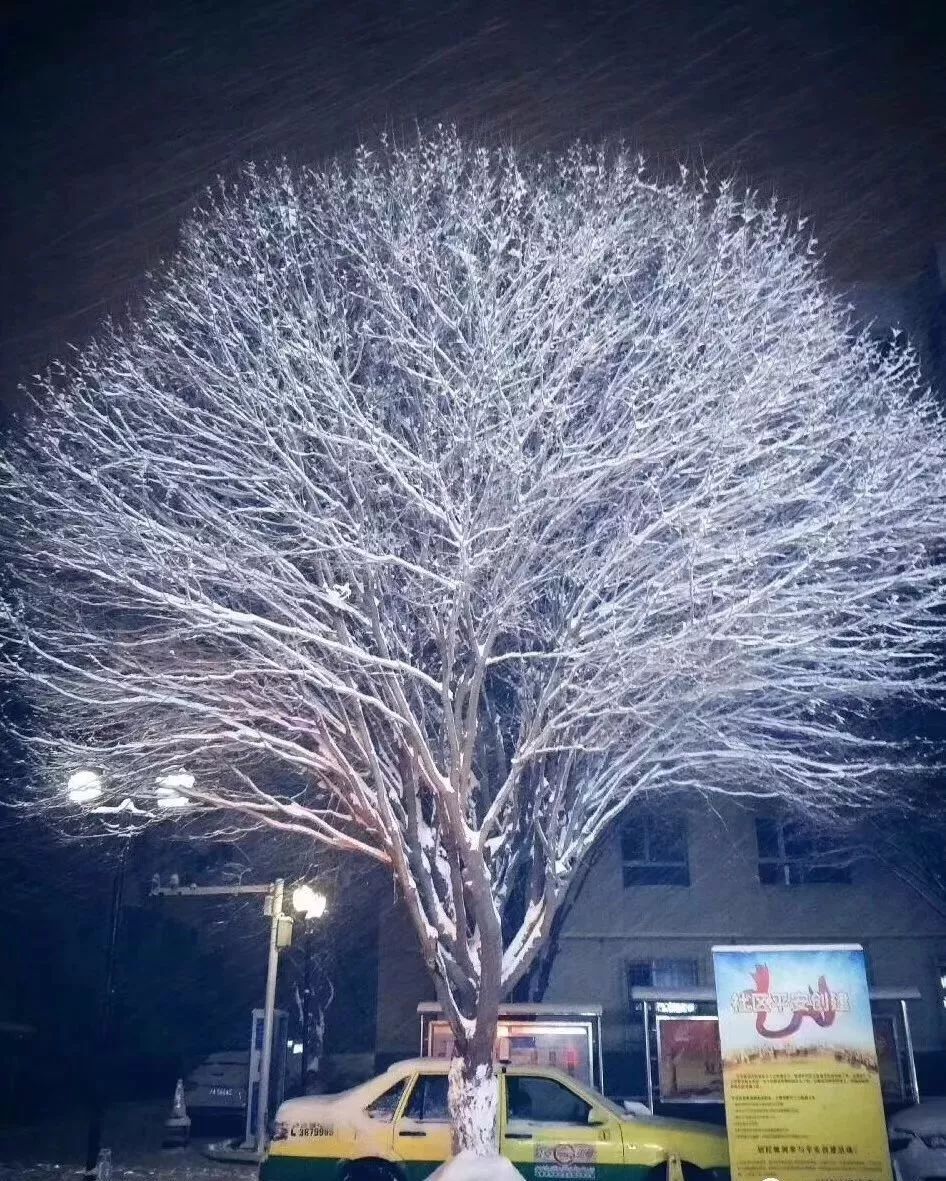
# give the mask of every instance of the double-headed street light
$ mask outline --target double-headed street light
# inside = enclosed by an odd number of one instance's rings
[[[101,1146],[103,1121],[106,1102],[106,1085],[112,1059],[114,981],[118,938],[125,882],[128,847],[135,828],[123,827],[119,856],[113,879],[106,951],[105,974],[97,1034],[98,1061],[90,1089],[91,1105],[87,1144],[85,1173],[88,1178],[96,1175]],[[87,814],[106,820],[115,816],[122,825],[128,817],[149,817],[151,813],[138,807],[128,796],[113,804],[101,802],[105,794],[105,784],[99,772],[88,769],[80,769],[71,774],[65,787],[68,801],[87,810]],[[155,804],[158,809],[179,809],[191,806],[191,800],[183,793],[194,785],[194,776],[181,772],[160,776],[156,781]]]
[[[100,1071],[105,1074],[111,1038],[115,961],[129,839],[136,830],[123,824],[130,816],[157,820],[159,812],[178,811],[195,806],[188,793],[194,791],[195,777],[187,771],[168,772],[157,777],[153,793],[155,812],[140,807],[127,796],[115,804],[105,803],[106,785],[98,771],[82,769],[71,774],[65,788],[68,800],[98,818],[116,817],[125,836],[113,885],[104,992],[99,1029]],[[264,893],[268,896],[266,912],[271,918],[270,946],[264,1009],[264,1026],[257,1111],[259,1120],[253,1138],[258,1156],[265,1141],[272,1048],[278,952],[291,938],[292,918],[283,914],[283,880],[278,878],[271,886],[158,888],[156,893]],[[309,1038],[311,995],[312,921],[323,917],[328,906],[325,895],[302,883],[292,891],[293,909],[304,919],[306,932],[303,1010],[303,1070],[309,1062]],[[90,1121],[86,1173],[94,1175],[99,1154],[105,1102],[103,1080],[100,1073],[92,1086],[93,1108]],[[248,1101],[247,1146],[251,1141],[253,1103]]]
[[[85,805],[93,802],[101,797],[103,793],[103,788],[101,778],[97,772],[88,770],[81,770],[73,773],[70,777],[67,784],[67,792],[69,800],[73,803],[79,805]]]
[[[310,1062],[310,1048],[312,984],[313,920],[321,919],[325,913],[327,905],[326,896],[306,883],[296,887],[292,893],[293,909],[303,917],[305,926],[303,981],[302,1044],[302,1084],[304,1093],[307,1085]]]
[[[102,816],[127,813],[151,818],[151,813],[135,804],[131,797],[126,797],[116,804],[97,803],[105,794],[105,785],[99,772],[85,769],[74,772],[67,781],[66,796],[71,803],[84,807],[93,804],[97,806],[88,809],[89,815]],[[187,809],[194,803],[185,793],[193,789],[195,782],[194,776],[187,772],[174,772],[158,776],[155,781],[154,796],[155,807],[161,811]]]

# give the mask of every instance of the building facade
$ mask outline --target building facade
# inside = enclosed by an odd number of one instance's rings
[[[919,993],[907,1004],[922,1092],[938,1091],[946,1034],[946,905],[921,895],[890,865],[855,850],[826,831],[813,838],[774,812],[756,810],[735,799],[719,798],[709,803],[697,800],[671,812],[635,809],[606,837],[567,912],[542,1000],[556,1004],[603,1006],[602,1037],[607,1090],[623,1097],[646,1096],[645,1043],[642,1007],[633,997],[635,987],[673,991],[713,986],[711,947],[717,944],[858,943],[865,947],[870,983],[876,989]],[[406,917],[394,906],[381,921],[377,1031],[379,1059],[384,1063],[418,1051],[420,1032],[417,1004],[434,996]]]

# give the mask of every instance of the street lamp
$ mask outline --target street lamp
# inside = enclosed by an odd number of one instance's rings
[[[97,772],[89,770],[78,770],[71,775],[67,783],[67,794],[70,802],[79,805],[83,805],[93,802],[102,796],[103,790],[101,778]]]
[[[292,895],[293,908],[304,917],[305,929],[303,985],[302,1042],[302,1084],[304,1093],[307,1086],[310,1061],[311,1000],[312,989],[311,976],[313,929],[312,920],[323,918],[327,907],[327,900],[324,894],[315,890],[309,884],[302,884],[294,889]]]
[[[193,789],[195,781],[194,776],[188,772],[167,773],[156,779],[156,805],[162,809],[180,809],[190,807],[192,802],[185,793]]]
[[[293,908],[302,915],[306,921],[323,917],[327,906],[327,900],[324,894],[316,891],[307,883],[294,888],[292,895]]]
[[[126,797],[116,804],[99,803],[105,792],[102,776],[94,770],[80,769],[71,774],[66,785],[66,795],[70,802],[86,809],[88,814],[101,818],[116,817],[123,838],[112,884],[104,980],[97,1033],[98,1063],[90,1088],[91,1106],[87,1142],[85,1177],[95,1177],[101,1148],[102,1130],[107,1096],[106,1083],[112,1064],[114,981],[125,882],[128,848],[135,829],[123,826],[126,817],[150,817],[150,813]],[[155,801],[158,809],[179,809],[191,806],[191,800],[183,793],[194,786],[194,777],[185,772],[160,776],[156,782]]]
[[[104,987],[100,1004],[97,1034],[97,1061],[90,1087],[91,1104],[88,1127],[85,1172],[86,1177],[95,1177],[101,1148],[102,1129],[107,1096],[106,1089],[112,1058],[111,1052],[116,955],[125,882],[128,841],[127,833],[121,844],[118,862],[113,876],[106,950]],[[105,792],[102,779],[98,772],[90,770],[77,770],[68,779],[66,791],[70,803],[84,807],[100,800]],[[102,805],[88,809],[90,814],[99,815],[136,810],[129,800],[116,806]]]

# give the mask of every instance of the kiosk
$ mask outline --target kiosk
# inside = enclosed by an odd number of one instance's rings
[[[648,1107],[653,1110],[654,1104],[723,1103],[722,1071],[715,994],[712,988],[665,989],[636,986],[631,989],[632,1003],[640,1006],[643,1022]],[[884,1103],[920,1102],[907,1002],[921,999],[918,989],[906,987],[897,989],[871,988],[870,995]]]
[[[603,1092],[603,1072],[601,1042],[601,1005],[508,1004],[500,1006],[496,1053],[497,1062],[512,1065],[535,1065],[556,1067]],[[451,1058],[454,1052],[454,1037],[438,1003],[425,1002],[417,1005],[421,1021],[421,1057]]]

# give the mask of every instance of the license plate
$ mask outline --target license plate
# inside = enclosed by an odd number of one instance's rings
[[[209,1096],[216,1098],[231,1098],[234,1096],[235,1092],[234,1088],[220,1087],[209,1087]]]

